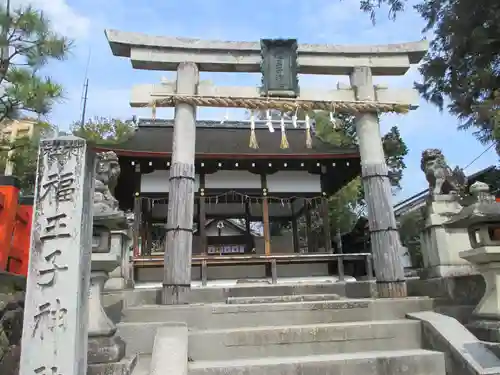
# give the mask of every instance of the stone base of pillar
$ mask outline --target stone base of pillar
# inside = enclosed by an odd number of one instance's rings
[[[89,337],[111,337],[116,331],[116,327],[107,315],[103,307],[102,294],[105,282],[108,280],[108,272],[104,271],[95,271],[91,271],[89,297],[89,320],[88,327]]]
[[[407,286],[406,281],[399,281],[389,282],[383,281],[385,282],[377,282],[377,298],[402,298],[407,297]]]
[[[126,343],[119,336],[115,336],[116,327],[107,315],[103,307],[102,298],[102,293],[104,285],[108,278],[108,271],[92,271],[89,295],[89,329],[88,350],[87,354],[88,362],[88,375],[130,375],[136,362],[129,359],[124,359]]]
[[[187,285],[163,285],[162,304],[166,305],[189,304],[189,297],[191,288],[190,285],[186,286]]]
[[[110,337],[89,337],[88,342],[88,364],[94,364],[109,363],[118,362],[124,358],[125,354],[125,349],[126,343],[118,336],[114,336]]]
[[[473,318],[471,322],[465,326],[479,339],[483,341],[500,343],[500,320],[488,320],[480,318]]]
[[[125,278],[121,277],[110,277],[106,282],[104,286],[104,290],[107,291],[117,291],[126,289],[128,286],[126,281]]]
[[[125,358],[118,362],[112,363],[88,364],[87,375],[131,375],[136,365],[137,361],[137,356],[130,358]]]

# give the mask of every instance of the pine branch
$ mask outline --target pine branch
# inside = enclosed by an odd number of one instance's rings
[[[62,60],[66,58],[73,43],[66,38],[55,33],[51,30],[49,22],[42,13],[31,6],[15,8],[7,17],[5,8],[0,7],[0,23],[3,28],[8,30],[7,35],[2,37],[3,42],[10,46],[10,52],[8,58],[1,62],[0,71],[0,85],[5,86],[5,93],[1,101],[2,105],[0,109],[0,119],[15,117],[17,111],[24,110],[34,112],[38,114],[44,114],[50,111],[54,102],[62,97],[62,87],[55,83],[49,78],[44,78],[37,75],[38,69],[48,63],[51,59]]]

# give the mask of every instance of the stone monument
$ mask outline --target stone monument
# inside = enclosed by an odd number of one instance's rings
[[[29,265],[28,272],[20,367],[20,375],[85,375],[87,371],[87,324],[92,228],[92,203],[94,167],[94,159],[85,140],[72,136],[65,136],[40,142],[34,203]]]
[[[429,198],[426,209],[425,227],[421,235],[421,244],[424,266],[425,268],[422,277],[426,278],[447,277],[465,275],[475,273],[474,269],[471,264],[459,256],[459,252],[469,249],[469,237],[466,229],[459,227],[450,227],[445,224],[464,208],[460,203],[460,193],[466,184],[465,177],[456,170],[454,171],[449,167],[442,152],[437,149],[429,149],[422,152],[421,167],[429,184]]]
[[[95,189],[93,200],[93,219],[94,223],[92,249],[92,260],[89,299],[89,313],[88,317],[89,325],[88,335],[89,339],[88,361],[90,375],[117,373],[122,374],[130,373],[136,359],[125,359],[125,343],[120,337],[115,335],[116,327],[107,315],[103,307],[102,294],[106,282],[109,278],[109,274],[122,265],[123,253],[122,232],[127,230],[127,223],[125,215],[118,207],[118,203],[112,193],[120,172],[117,156],[113,151],[97,154]]]
[[[460,256],[474,265],[484,278],[486,283],[485,293],[473,313],[473,318],[468,327],[480,340],[500,342],[500,238],[499,234],[500,226],[500,203],[496,202],[495,197],[490,194],[488,184],[477,182],[471,186],[470,191],[477,201],[466,208],[449,221],[448,226],[466,228],[469,238],[469,249],[460,252]]]

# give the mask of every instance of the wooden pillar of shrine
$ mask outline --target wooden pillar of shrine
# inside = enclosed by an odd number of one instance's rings
[[[180,103],[175,106],[174,130],[172,150],[172,158],[169,182],[169,201],[166,249],[164,259],[164,273],[162,303],[167,305],[174,304],[186,304],[190,302],[188,298],[191,282],[191,270],[192,248],[194,202],[195,168],[194,164],[196,135],[196,107],[186,103]],[[176,94],[183,95],[196,95],[197,87],[199,80],[199,73],[197,65],[192,62],[181,62],[177,69]]]
[[[359,147],[361,159],[362,176],[368,215],[371,244],[379,297],[393,298],[407,296],[407,290],[403,266],[401,260],[401,245],[391,199],[391,187],[383,149],[377,113],[359,113],[355,120],[356,131],[359,141]],[[355,67],[351,73],[350,80],[353,87],[358,101],[376,101],[375,92],[372,77],[372,73],[370,67]]]
[[[339,254],[343,254],[343,248],[341,232],[339,228],[336,229],[335,237],[335,241],[337,245],[337,253]],[[343,257],[339,257],[337,263],[337,271],[339,279],[339,281],[343,281],[345,277],[344,276],[344,262]]]
[[[304,209],[306,225],[307,247],[308,248],[307,252],[309,253],[313,252],[314,248],[313,236],[312,229],[312,225],[311,212],[312,204],[306,200],[305,205],[305,209]]]
[[[201,254],[206,256],[207,252],[207,245],[206,226],[205,228],[206,220],[206,211],[205,188],[205,174],[200,172],[199,179],[199,195],[198,212],[198,231],[200,238]]]
[[[266,175],[262,173],[261,177],[262,197],[262,209],[263,223],[263,227],[265,246],[265,255],[267,256],[271,255],[271,237],[270,233],[269,210],[269,203],[267,194],[268,194],[267,186],[267,182]]]
[[[252,236],[251,227],[250,222],[251,224],[251,212],[250,203],[248,199],[245,202],[245,220],[246,242],[246,252],[250,252],[256,246],[254,245]]]
[[[325,246],[324,247],[326,253],[332,253],[332,246],[331,229],[329,213],[329,201],[327,196],[323,192],[323,196],[321,199],[321,209],[323,225],[324,235]]]
[[[132,232],[133,240],[133,251],[134,257],[140,256],[139,241],[140,234],[141,228],[141,219],[142,221],[141,214],[142,210],[141,203],[141,198],[138,192],[134,198],[134,203],[133,210],[134,216],[133,229],[132,227],[133,233]]]
[[[292,229],[293,247],[294,253],[300,253],[300,239],[298,229],[297,214],[295,213],[293,201],[290,203],[291,209],[291,216]]]
[[[141,255],[139,240],[141,235],[142,211],[142,198],[140,197],[141,189],[141,178],[140,165],[134,165],[134,200],[133,211],[134,215],[133,230],[132,236],[133,234],[133,254],[135,258]]]
[[[143,241],[142,246],[143,254],[147,255],[151,255],[152,251],[152,214],[151,216],[152,206],[151,201],[147,200],[142,203],[143,213]]]

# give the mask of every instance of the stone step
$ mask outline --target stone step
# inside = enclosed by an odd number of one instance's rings
[[[361,351],[383,351],[403,349],[421,349],[421,327],[420,322],[402,319],[398,320],[307,325],[298,325],[283,327],[263,327],[211,330],[207,331],[191,331],[189,337],[189,356],[195,361],[218,360],[228,360],[242,358],[285,357],[340,353],[349,353]]]
[[[225,361],[197,361],[189,363],[189,375],[309,375],[338,374],[361,375],[394,375],[398,374],[411,375],[445,375],[445,363],[443,354],[424,350],[405,350],[403,351],[375,352],[365,352],[327,355],[317,355],[293,357],[279,357]]]
[[[151,358],[152,358],[151,354],[141,354],[137,356],[137,361],[135,366],[131,374],[129,375],[150,375],[150,370]]]
[[[319,301],[327,301],[345,299],[337,294],[304,294],[302,295],[280,295],[274,296],[252,297],[228,297],[226,301],[227,304],[250,304],[273,303],[298,302]]]
[[[189,297],[189,303],[222,303],[226,302],[228,298],[237,297],[256,297],[279,296],[321,294],[336,294],[343,297],[352,298],[370,298],[375,287],[375,282],[358,282],[318,283],[304,282],[302,283],[282,285],[278,284],[264,285],[248,285],[242,284],[237,286],[192,288]],[[137,288],[139,289],[128,290],[118,293],[109,292],[104,294],[104,300],[110,299],[110,304],[116,303],[116,298],[123,299],[126,306],[130,306],[150,305],[160,303],[162,290],[161,288]]]
[[[426,297],[411,297],[399,299],[353,299],[334,301],[315,301],[276,303],[236,304],[205,304],[174,306],[153,305],[127,308],[122,311],[122,322],[137,323],[186,322],[190,328],[195,330],[265,326],[286,326],[298,324],[310,324],[333,323],[361,321],[403,319],[407,313],[432,310],[433,306],[433,300]]]
[[[420,349],[410,350],[348,353],[338,354],[289,357],[285,358],[279,357],[225,361],[194,361],[189,363],[189,375],[315,375],[339,374],[358,375],[446,375],[444,354]],[[131,375],[150,375],[151,355],[139,355],[136,365]]]

